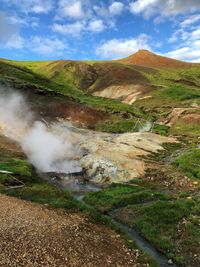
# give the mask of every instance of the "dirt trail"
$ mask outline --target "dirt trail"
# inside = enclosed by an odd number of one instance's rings
[[[104,225],[98,225],[92,222],[86,217],[80,214],[74,213],[67,213],[63,211],[50,209],[41,205],[5,196],[0,194],[0,260],[0,267],[19,267],[23,266],[30,267],[49,267],[69,267],[73,266],[80,267],[88,266],[95,267],[109,266],[124,267],[135,266],[139,267],[144,265],[137,263],[137,252],[131,252],[125,246],[119,235]]]

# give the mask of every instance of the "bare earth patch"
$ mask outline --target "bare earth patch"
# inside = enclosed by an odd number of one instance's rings
[[[137,263],[137,252],[131,252],[126,247],[118,234],[104,225],[96,224],[92,222],[85,216],[75,213],[70,214],[63,211],[50,209],[41,205],[28,202],[2,195],[0,195],[0,212],[1,216],[0,221],[0,267],[17,267],[21,266],[32,267],[42,266],[47,267],[49,266],[54,267],[89,266],[93,267],[112,266],[122,267],[127,266],[145,266]]]

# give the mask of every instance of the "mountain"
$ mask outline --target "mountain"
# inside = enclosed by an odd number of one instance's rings
[[[57,94],[61,97],[61,101],[57,104],[48,102],[46,97],[44,97],[44,106],[36,100],[36,104],[46,108],[48,115],[50,109],[54,116],[58,118],[61,114],[80,122],[89,124],[92,128],[99,128],[99,123],[114,116],[116,125],[115,131],[124,130],[133,125],[132,123],[126,125],[118,123],[122,117],[128,118],[139,117],[153,116],[157,118],[164,116],[169,115],[173,108],[198,107],[200,104],[200,64],[196,64],[184,62],[160,56],[146,50],[141,50],[129,57],[118,61],[89,61],[67,60],[31,61],[16,61],[0,59],[0,81],[9,80],[16,87],[20,87],[31,94],[34,92],[41,94],[47,92],[51,101],[53,95]],[[69,104],[66,99],[73,102]],[[104,127],[109,128],[107,123]],[[56,105],[56,109],[51,108]]]
[[[195,267],[200,266],[200,216],[199,212],[200,208],[200,149],[199,145],[200,125],[200,65],[181,62],[156,55],[148,51],[143,50],[122,61],[84,61],[62,60],[40,61],[17,61],[0,59],[0,212],[1,216],[0,227],[1,238],[0,242],[1,266],[13,267],[13,255],[20,266],[36,266],[40,262],[46,262],[45,266],[64,266],[71,264],[77,266],[169,266],[186,266]],[[140,250],[135,248],[135,235],[125,236],[126,242],[120,240],[121,232],[115,232],[120,226],[123,230],[132,229],[140,234],[140,239],[153,251],[161,251],[166,257],[155,257],[156,262],[142,253],[144,246]],[[63,176],[63,171],[41,174],[29,163],[21,148],[24,147],[32,162],[56,168],[77,165],[83,167],[83,172]],[[26,102],[35,116],[31,115],[22,98],[11,92],[25,96]],[[120,223],[111,231],[108,227],[113,219]],[[31,120],[44,122],[45,126],[35,123]],[[130,244],[133,250],[126,249],[125,244]],[[5,198],[2,194],[9,194],[13,198]],[[44,205],[31,204],[30,200]],[[8,138],[11,131],[13,141]],[[14,140],[21,140],[20,146]],[[17,200],[14,196],[28,201]],[[62,209],[57,213],[56,208]]]
[[[155,54],[147,50],[140,50],[134,54],[120,60],[119,61],[126,64],[131,64],[148,67],[155,68],[187,68],[189,67],[198,65],[199,64],[185,62],[162,56]]]

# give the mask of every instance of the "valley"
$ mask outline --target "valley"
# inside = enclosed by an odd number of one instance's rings
[[[6,224],[10,224],[10,232],[6,232],[5,240],[0,243],[0,254],[7,255],[3,266],[14,266],[9,261],[11,254],[3,249],[6,241],[19,230],[12,222],[17,221],[26,231],[35,230],[34,222],[37,218],[46,235],[41,241],[45,243],[55,230],[57,234],[51,241],[55,249],[53,253],[51,249],[32,261],[31,266],[39,262],[41,266],[67,266],[64,257],[58,250],[67,248],[66,258],[70,266],[175,266],[196,267],[200,265],[200,195],[199,190],[200,182],[200,139],[200,64],[188,63],[162,57],[145,50],[141,50],[127,59],[108,61],[77,61],[67,60],[45,61],[16,61],[0,59],[0,96],[14,92],[23,96],[33,117],[23,129],[18,125],[4,125],[0,115],[0,209]],[[59,167],[59,160],[75,161],[83,171],[79,178],[62,171],[51,169],[52,175],[48,176],[48,171],[41,172],[27,149],[24,150],[23,140],[38,120],[42,124],[43,130],[60,140],[63,148],[68,140],[71,144],[66,152],[54,160]],[[126,229],[132,229],[160,255],[165,258],[165,265],[143,248],[126,233]],[[26,256],[23,259],[18,251],[20,266],[26,266]],[[40,234],[39,229],[33,239],[33,245]],[[44,151],[48,150],[48,143],[43,142]],[[27,239],[22,234],[22,242],[26,245]],[[22,211],[22,215],[18,222],[17,215]],[[126,227],[122,229],[113,220]],[[31,226],[24,225],[26,219]],[[81,249],[80,257],[75,253]],[[4,229],[0,221],[0,230]],[[68,182],[71,178],[73,187]],[[26,116],[22,111],[24,122]],[[39,216],[34,218],[34,212]],[[45,172],[48,179],[44,179]],[[17,239],[15,246],[19,246]],[[46,265],[41,265],[44,260]]]

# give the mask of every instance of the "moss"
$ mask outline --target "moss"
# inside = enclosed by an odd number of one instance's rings
[[[188,87],[175,84],[175,85],[169,87],[161,90],[159,91],[159,95],[162,97],[166,97],[172,99],[172,100],[176,100],[181,101],[191,99],[200,98],[200,90],[196,89],[192,89]]]
[[[153,191],[137,185],[113,185],[101,191],[93,193],[89,193],[85,196],[84,200],[89,204],[97,208],[102,211],[106,211],[110,210],[114,208],[122,207],[127,205],[132,204],[142,203],[158,199],[168,199],[168,195],[166,194],[155,192]]]
[[[136,118],[131,120],[125,119],[122,118],[121,120],[117,119],[118,120],[107,121],[98,125],[97,124],[96,130],[105,132],[118,133],[135,132],[136,132],[145,124],[138,124],[138,120]]]
[[[154,133],[162,135],[167,136],[169,132],[169,127],[165,125],[155,124],[153,128],[153,131]]]
[[[143,206],[141,205],[127,207],[130,209],[137,210],[137,214],[135,218],[132,218],[133,225],[137,227],[141,233],[159,249],[167,252],[171,251],[172,253],[176,249],[176,245],[173,240],[176,235],[176,229],[177,225],[181,220],[182,218],[189,217],[191,212],[191,208],[195,205],[192,201],[186,200],[178,200],[171,202],[162,201],[158,201],[154,203]]]
[[[54,187],[44,182],[38,182],[40,183],[30,184],[22,188],[9,190],[8,189],[6,193],[11,196],[18,197],[19,197],[25,200],[36,202],[42,204],[48,204],[54,207],[58,208],[77,209],[79,206],[79,202],[74,199],[71,194],[67,191],[57,189]]]
[[[200,159],[200,149],[198,148],[194,149],[192,149],[186,152],[177,158],[172,164],[185,174],[192,178],[195,178],[200,179],[200,163],[199,165]]]
[[[15,84],[20,83],[24,86],[22,87],[30,88],[33,90],[41,89],[47,92],[52,93],[56,93],[60,94],[60,97],[72,99],[76,102],[84,104],[88,106],[96,108],[98,110],[108,111],[109,112],[118,114],[124,112],[132,115],[137,117],[146,118],[146,115],[139,109],[133,106],[126,104],[122,103],[119,101],[105,98],[95,97],[77,88],[74,84],[68,83],[63,84],[62,79],[57,81],[57,82],[52,80],[45,76],[32,71],[32,70],[25,67],[19,66],[9,62],[4,62],[0,61],[0,77],[5,78],[3,79],[8,79]]]
[[[200,125],[196,123],[197,124],[193,123],[190,123],[178,122],[173,125],[172,126],[170,130],[170,133],[174,135],[182,135],[194,137],[196,136],[198,137],[200,133]]]
[[[27,161],[19,159],[6,159],[8,160],[1,161],[0,164],[0,170],[9,171],[7,172],[12,172],[12,173],[27,177],[31,177],[32,173],[32,167]]]

